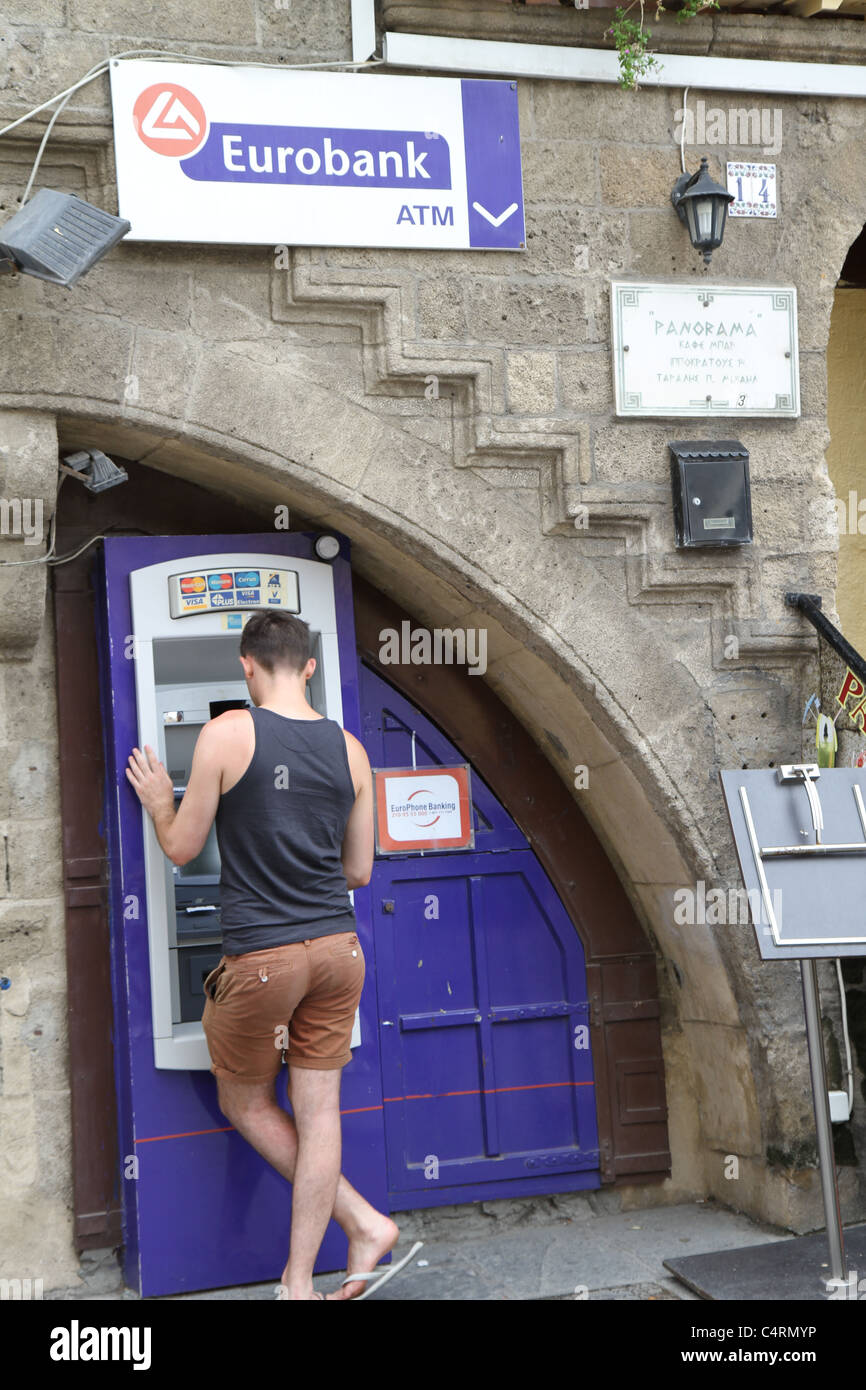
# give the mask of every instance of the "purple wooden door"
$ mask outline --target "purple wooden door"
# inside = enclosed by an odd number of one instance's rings
[[[524,835],[473,769],[475,851],[377,857],[370,886],[376,964],[389,1196],[392,1209],[599,1187],[598,1141],[583,948],[575,929]],[[412,766],[412,733],[418,767],[465,761],[458,750],[424,715],[371,669],[360,666],[362,737],[373,767]]]

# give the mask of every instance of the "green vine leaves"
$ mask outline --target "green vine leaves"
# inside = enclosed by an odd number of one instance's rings
[[[660,66],[658,60],[649,48],[652,31],[644,27],[646,0],[631,0],[630,5],[617,7],[614,21],[604,35],[613,39],[618,53],[620,68],[619,85],[626,90],[636,90],[641,79]],[[719,9],[718,0],[683,0],[683,4],[676,12],[676,22],[682,22],[705,10]],[[629,18],[629,12],[638,4],[641,12],[639,21]],[[655,18],[659,18],[666,8],[661,0],[657,0]]]

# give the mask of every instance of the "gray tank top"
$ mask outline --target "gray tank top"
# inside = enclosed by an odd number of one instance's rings
[[[292,719],[269,710],[251,707],[256,742],[252,761],[238,782],[220,798],[216,816],[216,832],[221,861],[221,918],[224,954],[236,955],[356,929],[356,920],[341,862],[342,839],[355,796],[343,731],[337,721]]]

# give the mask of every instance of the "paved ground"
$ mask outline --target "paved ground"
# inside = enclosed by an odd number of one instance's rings
[[[622,1212],[616,1192],[583,1194],[539,1200],[486,1203],[395,1215],[402,1229],[397,1256],[418,1239],[425,1241],[411,1263],[372,1298],[397,1301],[596,1300],[688,1300],[697,1297],[663,1267],[662,1260],[680,1255],[728,1249],[786,1238],[786,1234],[709,1202]],[[137,1299],[138,1295],[123,1286],[113,1251],[96,1251],[83,1258],[81,1286],[45,1294],[45,1298],[98,1300]],[[273,1282],[176,1296],[165,1301],[233,1300],[272,1300]],[[337,1273],[318,1276],[314,1286],[326,1292],[340,1284]]]

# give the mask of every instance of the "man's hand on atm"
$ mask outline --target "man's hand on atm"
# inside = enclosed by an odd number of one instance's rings
[[[163,764],[157,759],[153,749],[146,744],[144,752],[136,747],[132,751],[126,773],[144,808],[152,816],[157,831],[173,823],[175,816],[174,787]]]
[[[234,711],[213,719],[204,726],[196,742],[188,783],[179,808],[175,811],[175,790],[171,779],[152,748],[146,744],[143,752],[138,748],[133,748],[126,773],[144,808],[151,815],[161,850],[177,865],[183,865],[199,854],[205,844],[218,807],[226,743],[234,724]]]

